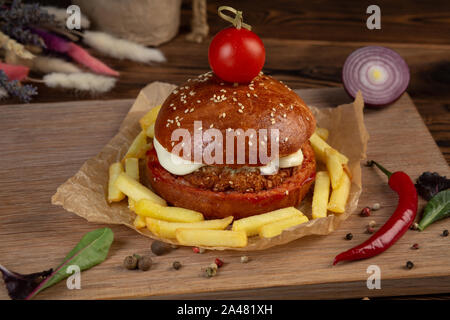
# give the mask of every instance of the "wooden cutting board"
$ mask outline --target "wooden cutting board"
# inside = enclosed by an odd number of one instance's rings
[[[363,218],[356,212],[332,235],[307,237],[282,246],[262,251],[246,253],[250,258],[249,264],[240,264],[240,257],[244,253],[231,251],[194,254],[190,248],[180,248],[164,256],[154,257],[154,267],[148,272],[123,270],[122,263],[124,257],[133,253],[150,254],[150,240],[123,226],[110,226],[116,235],[108,259],[103,263],[81,274],[81,290],[68,290],[64,281],[38,295],[42,299],[162,298],[259,298],[285,299],[300,298],[341,298],[425,294],[450,292],[450,237],[440,236],[444,229],[450,229],[450,219],[439,221],[423,232],[410,231],[385,253],[368,260],[331,266],[334,256],[369,237],[364,230],[371,219],[382,225],[396,208],[397,196],[388,187],[386,178],[377,169],[363,167],[363,189],[359,208],[379,202],[382,208],[374,212],[371,217]],[[57,187],[78,170],[82,163],[97,153],[116,132],[133,101],[129,100],[114,100],[1,106],[0,127],[0,263],[14,271],[22,273],[36,272],[56,266],[86,232],[103,226],[88,223],[79,217],[49,203]],[[409,96],[405,95],[386,110],[365,110],[365,122],[370,135],[368,157],[379,161],[392,171],[405,170],[414,180],[424,171],[434,171],[450,176],[449,167],[425,126]],[[352,101],[341,88],[298,90],[307,103],[319,107],[331,107]],[[381,271],[381,289],[368,290],[366,282],[369,275],[366,271],[369,265],[377,265]],[[200,276],[200,269],[212,263],[217,256],[226,262],[215,278],[207,279]],[[171,269],[172,262],[177,260],[184,265],[177,271]],[[0,299],[8,299],[5,287],[0,286]],[[404,266],[409,259],[416,266],[408,271]],[[343,239],[350,231],[355,236],[351,242]],[[421,246],[419,250],[410,249],[415,242]]]

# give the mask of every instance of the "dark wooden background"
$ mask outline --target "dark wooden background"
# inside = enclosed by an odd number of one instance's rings
[[[426,124],[449,163],[450,157],[450,1],[441,0],[427,1],[398,0],[377,2],[381,9],[381,30],[367,30],[366,25],[366,8],[373,2],[348,0],[295,1],[291,0],[271,1],[249,1],[209,0],[208,5],[208,18],[211,36],[228,25],[216,15],[218,5],[229,5],[244,11],[244,18],[264,41],[267,53],[265,72],[275,76],[294,88],[303,88],[341,86],[341,69],[346,57],[356,48],[371,44],[383,45],[396,50],[404,57],[411,69],[411,80],[408,90]],[[107,58],[92,52],[121,73],[118,83],[110,93],[94,96],[48,88],[38,84],[39,96],[33,101],[40,102],[98,99],[134,98],[142,87],[155,80],[180,84],[188,78],[208,70],[207,49],[211,38],[200,44],[188,43],[184,38],[189,29],[191,14],[191,1],[184,0],[182,7],[180,34],[172,41],[160,47],[168,59],[167,63],[159,65],[146,65]],[[69,1],[49,1],[62,6]],[[14,100],[5,100],[0,103],[18,103]]]

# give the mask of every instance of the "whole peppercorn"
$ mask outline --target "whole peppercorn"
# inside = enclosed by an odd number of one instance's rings
[[[415,250],[419,249],[419,244],[418,243],[414,243],[411,248],[411,249]]]
[[[372,210],[377,211],[375,210],[379,210],[381,206],[380,205],[379,203],[374,203],[372,207]]]
[[[216,258],[215,261],[215,263],[219,268],[223,266],[224,262],[218,258]]]
[[[368,227],[367,225],[366,232],[369,234],[371,234],[375,232],[375,231],[374,227],[373,227],[369,225]]]
[[[152,242],[151,246],[151,250],[155,255],[159,256],[167,253],[171,251],[172,249],[172,245],[156,240]]]
[[[133,270],[137,268],[138,260],[139,259],[135,256],[137,255],[132,255],[134,256],[129,256],[125,257],[124,261],[123,262],[124,267],[129,270]]]
[[[369,207],[365,207],[365,209],[364,207],[360,213],[360,216],[365,217],[367,217],[371,215],[371,211]]]
[[[215,263],[213,263],[208,266],[216,270],[218,269],[218,265]]]
[[[217,269],[210,266],[206,268],[205,268],[205,274],[204,272],[205,276],[209,278],[215,276],[217,272]]]
[[[172,265],[173,269],[178,270],[182,267],[182,264],[178,261],[174,261]]]
[[[418,230],[418,223],[416,222],[414,222],[410,227],[411,230]]]
[[[353,238],[353,237],[352,233],[348,233],[345,238],[347,240],[352,240]]]
[[[150,256],[142,256],[138,261],[138,266],[139,270],[146,271],[150,269],[152,265],[152,260]]]
[[[411,261],[407,261],[406,266],[407,269],[412,269],[414,266],[413,262]]]
[[[445,237],[447,237],[449,235],[449,231],[446,229],[442,232],[442,236]]]
[[[242,264],[243,263],[248,263],[249,261],[249,257],[247,256],[241,256],[240,260]]]

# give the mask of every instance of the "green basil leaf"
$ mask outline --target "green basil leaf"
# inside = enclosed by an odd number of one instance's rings
[[[419,228],[421,231],[431,224],[436,221],[450,216],[450,189],[442,191],[437,194],[429,201],[424,210],[423,216],[419,224]]]
[[[27,298],[28,299],[32,298],[41,291],[53,285],[70,276],[67,272],[67,268],[72,265],[77,265],[81,271],[88,269],[102,262],[106,259],[109,249],[113,241],[114,237],[112,230],[109,228],[101,228],[87,233],[81,240],[68,254],[60,265],[56,268],[54,272],[43,281],[39,285]]]

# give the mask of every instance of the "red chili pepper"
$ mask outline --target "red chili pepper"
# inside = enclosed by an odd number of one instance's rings
[[[380,165],[374,161],[370,162],[374,164],[384,173],[389,177],[388,183],[392,190],[396,191],[399,196],[399,201],[396,210],[385,224],[365,242],[347,251],[341,253],[335,257],[333,264],[334,265],[341,261],[350,260],[357,260],[369,258],[382,253],[395,243],[408,229],[413,222],[416,216],[418,204],[418,197],[414,184],[411,179],[406,173],[399,171],[392,173],[388,171]]]

